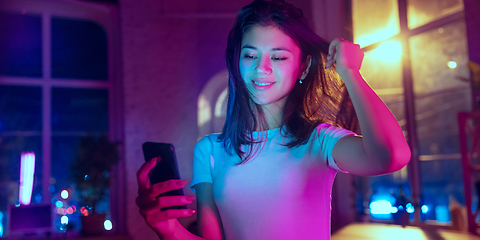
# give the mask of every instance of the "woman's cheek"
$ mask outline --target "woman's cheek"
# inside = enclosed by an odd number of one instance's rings
[[[249,62],[240,61],[239,67],[241,76],[243,77],[241,78],[245,81],[252,65],[252,64],[247,63]]]

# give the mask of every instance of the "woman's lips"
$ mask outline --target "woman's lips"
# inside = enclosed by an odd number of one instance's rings
[[[259,82],[252,80],[253,84],[255,89],[260,90],[264,90],[268,89],[274,85],[276,83],[274,82]]]

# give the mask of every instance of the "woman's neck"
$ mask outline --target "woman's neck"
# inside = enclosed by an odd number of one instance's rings
[[[261,124],[259,124],[257,131],[260,130],[268,130],[277,128],[281,126],[282,124],[283,114],[283,110],[284,104],[279,103],[275,102],[277,103],[273,103],[261,106],[262,108],[266,123],[267,123],[268,129],[258,129],[261,128]],[[258,121],[256,122],[260,122],[262,121]]]

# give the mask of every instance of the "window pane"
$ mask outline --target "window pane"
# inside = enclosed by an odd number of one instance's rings
[[[52,131],[83,131],[108,132],[108,94],[107,90],[99,89],[82,89],[60,88],[52,88]]]
[[[108,80],[108,73],[107,38],[105,30],[99,25],[91,21],[83,20],[78,20],[55,17],[52,20],[52,77],[56,78],[102,80]]]
[[[410,29],[418,27],[433,21],[440,18],[456,12],[463,11],[463,0],[408,0],[408,25]]]
[[[42,126],[41,87],[4,86],[0,86],[0,133],[6,131],[40,131]]]
[[[89,207],[86,205],[82,205],[76,184],[72,176],[72,164],[75,159],[76,158],[81,137],[79,136],[54,136],[52,139],[52,159],[51,172],[52,176],[51,180],[52,186],[50,187],[52,195],[51,201],[54,202],[61,201],[63,209],[67,209],[72,206],[75,206],[76,211],[71,214],[68,214],[69,222],[76,230],[80,230],[80,209],[83,207]],[[107,191],[101,200],[97,205],[97,212],[103,213],[109,211],[109,193],[107,188]],[[63,214],[58,212],[55,216],[55,227],[59,230],[61,225],[59,220]],[[67,190],[69,193],[68,197],[64,199],[61,194],[63,190]],[[83,193],[87,195],[91,193]]]
[[[469,111],[471,107],[471,92],[469,83],[463,80],[469,78],[469,71],[467,67],[468,60],[466,42],[465,23],[461,22],[445,26],[410,38],[411,50],[412,72],[414,83],[416,115],[416,122],[419,142],[420,168],[424,204],[430,209],[448,209],[449,196],[453,196],[457,201],[464,204],[462,170],[460,155],[457,116],[458,111]],[[450,218],[448,211],[434,212],[424,215],[425,219],[447,222]]]
[[[42,75],[41,33],[41,18],[38,16],[33,16],[7,13],[0,11],[0,75],[34,77],[41,77]]]
[[[8,235],[6,226],[8,218],[8,207],[17,203],[19,198],[20,166],[21,153],[33,151],[35,154],[35,169],[31,204],[42,202],[42,164],[41,141],[41,137],[24,137],[19,136],[15,137],[0,137],[0,211],[4,217],[0,219],[0,227],[3,227],[4,231],[4,235]]]
[[[79,136],[65,137],[54,136],[52,139],[52,157],[51,168],[52,180],[51,182],[54,187],[52,193],[60,193],[63,189],[74,190],[74,184],[71,178],[70,171],[70,166],[76,155],[80,137]]]
[[[50,191],[52,197],[51,202],[55,204],[59,201],[61,202],[61,206],[56,208],[54,219],[55,229],[61,229],[61,218],[63,215],[63,209],[67,209],[73,206],[76,211],[68,215],[69,224],[74,227],[75,230],[81,230],[80,217],[80,210],[82,206],[80,206],[78,195],[75,188],[75,184],[71,177],[71,164],[74,159],[77,152],[77,148],[79,141],[79,137],[52,137],[52,151]],[[64,189],[69,193],[67,198],[63,200],[61,194]]]
[[[361,45],[363,47],[389,38],[398,34],[400,31],[398,15],[398,9],[397,0],[353,0],[352,2],[353,28],[354,42]]]
[[[403,79],[401,64],[401,45],[394,45],[398,43],[392,43],[394,47],[388,47],[389,43],[387,43],[387,48],[381,46],[376,49],[366,52],[364,60],[362,64],[361,73],[370,86],[372,87],[393,113],[400,125],[404,128],[406,122],[404,112],[404,103],[402,77]]]

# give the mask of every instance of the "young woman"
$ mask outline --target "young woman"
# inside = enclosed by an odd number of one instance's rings
[[[359,72],[363,57],[363,53],[358,45],[339,39],[327,43],[310,30],[301,10],[283,1],[266,1],[256,0],[242,9],[229,35],[226,56],[229,73],[229,94],[226,120],[222,133],[207,135],[196,144],[194,152],[192,187],[196,193],[200,237],[192,235],[179,224],[177,218],[192,216],[196,211],[189,209],[160,211],[163,207],[190,204],[195,198],[186,196],[154,198],[159,194],[182,187],[188,182],[180,180],[172,180],[149,186],[148,173],[158,160],[154,159],[144,164],[138,172],[139,194],[137,201],[141,213],[161,239],[257,240],[262,239],[330,239],[330,220],[331,188],[336,171],[342,171],[363,176],[370,176],[391,173],[404,167],[410,159],[410,151],[397,121],[385,105],[364,80]],[[363,136],[351,132],[356,125],[356,118]],[[344,84],[338,84],[339,75]],[[349,95],[343,94],[345,87]]]

